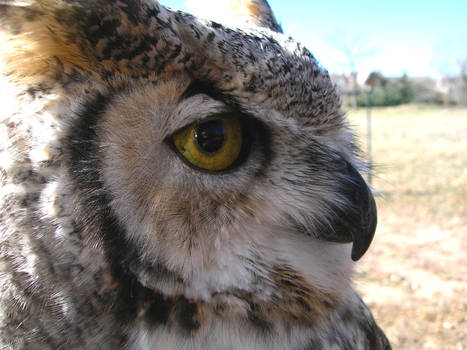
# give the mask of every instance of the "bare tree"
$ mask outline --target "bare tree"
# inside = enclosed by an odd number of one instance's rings
[[[343,54],[344,61],[343,64],[349,71],[349,75],[350,79],[348,88],[351,96],[351,103],[353,108],[357,108],[357,97],[360,92],[357,79],[359,71],[362,65],[367,63],[372,58],[373,58],[377,51],[371,41],[363,34],[351,35],[343,30],[339,30],[334,33],[330,39],[332,46]]]
[[[461,59],[457,59],[456,62],[459,68],[459,102],[464,105],[467,105],[467,58],[463,58]]]
[[[460,77],[462,78],[466,78],[467,58],[459,59],[460,58],[456,59],[456,63],[458,64],[459,68]]]

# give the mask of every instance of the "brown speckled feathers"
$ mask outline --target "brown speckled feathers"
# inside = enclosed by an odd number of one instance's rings
[[[139,350],[160,349],[245,350],[391,349],[368,309],[351,287],[353,265],[369,247],[376,227],[376,208],[371,192],[359,172],[365,170],[330,77],[308,50],[284,34],[266,2],[258,0],[229,1],[227,7],[236,21],[221,23],[170,10],[151,0],[36,0],[14,1],[0,1],[0,141],[0,349],[112,349]]]

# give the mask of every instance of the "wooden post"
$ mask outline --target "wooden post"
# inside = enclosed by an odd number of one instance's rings
[[[373,169],[372,160],[372,133],[371,112],[371,104],[370,97],[372,90],[373,89],[370,89],[366,91],[366,99],[367,121],[367,153],[369,170],[367,180],[369,185],[371,186],[372,184],[372,167]]]

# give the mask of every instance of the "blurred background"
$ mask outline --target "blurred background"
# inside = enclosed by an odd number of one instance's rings
[[[358,264],[355,284],[389,338],[394,349],[467,349],[467,0],[421,1],[387,1],[369,0],[351,1],[269,0],[270,4],[286,34],[303,43],[329,72],[342,95],[343,104],[374,172],[371,182],[377,197],[379,220],[375,241],[369,251]],[[212,1],[190,0],[160,0],[163,5],[208,18],[213,10]]]

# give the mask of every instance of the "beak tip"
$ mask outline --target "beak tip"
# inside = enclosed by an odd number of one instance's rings
[[[352,247],[351,258],[354,262],[358,261],[365,253],[367,249],[359,249],[356,247],[355,242]]]

